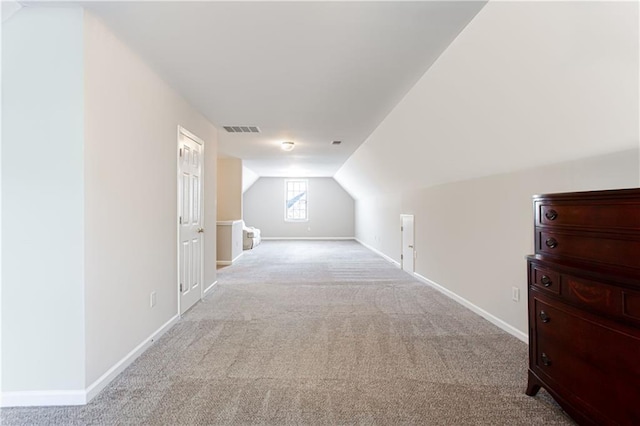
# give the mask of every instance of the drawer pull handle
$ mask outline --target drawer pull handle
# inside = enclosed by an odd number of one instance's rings
[[[547,238],[545,242],[546,246],[552,249],[558,246],[558,243],[556,239],[554,238]]]
[[[547,355],[545,354],[547,353],[542,353],[541,355],[541,359],[544,366],[549,366],[551,365],[551,361]]]
[[[540,313],[539,315],[543,323],[548,323],[550,320],[550,318],[548,314],[544,311],[540,311]]]
[[[558,215],[557,211],[551,209],[545,212],[545,216],[548,220],[552,221],[556,219],[558,216]]]
[[[541,282],[544,286],[545,287],[549,287],[552,285],[552,281],[549,276],[543,275],[541,278]]]

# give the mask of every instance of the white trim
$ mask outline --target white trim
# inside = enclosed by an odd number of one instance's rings
[[[159,338],[171,328],[179,319],[179,315],[175,315],[157,330],[148,337],[111,368],[87,388],[87,402],[89,402],[114,379],[130,365]]]
[[[378,255],[382,257],[387,261],[391,263],[397,267],[400,268],[400,263],[378,250],[371,246],[365,243],[357,238],[355,238],[355,242],[356,241],[365,247]]]
[[[232,259],[231,263],[232,263],[238,260],[244,253],[244,251],[242,251],[238,256],[233,259]]]
[[[432,287],[440,292],[450,298],[484,318],[501,329],[512,335],[527,344],[529,343],[529,339],[528,334],[524,333],[516,328],[495,316],[441,285],[415,272],[412,274],[408,272],[408,273],[420,281]],[[399,268],[400,268],[400,264],[385,254],[356,238],[356,241],[362,245],[385,259]]]
[[[308,222],[310,209],[309,208],[309,184],[308,179],[300,178],[284,178],[284,221],[288,223],[288,222],[297,223],[295,222],[301,223]],[[291,219],[287,217],[287,207],[288,183],[291,182],[304,182],[306,191],[305,219]]]
[[[60,390],[58,391],[30,391],[8,392],[2,392],[0,399],[0,407],[17,407],[46,406],[73,406],[84,405],[87,403],[86,398],[86,392],[82,390],[70,391]]]
[[[218,282],[217,280],[214,282],[204,290],[203,297],[207,295],[207,293],[211,291],[213,288]]]
[[[467,308],[479,315],[498,327],[522,341],[528,344],[529,340],[528,335],[479,307],[471,302],[439,284],[417,273],[412,274],[420,281],[430,286]]]
[[[231,261],[225,260],[217,260],[216,263],[217,265],[224,266],[228,266],[232,264],[240,258],[244,253],[244,251],[242,251],[239,255],[232,260]]]
[[[218,226],[231,226],[237,223],[239,223],[243,221],[241,220],[230,220],[228,221],[217,221],[216,224]]]
[[[198,143],[204,147],[205,144],[203,140],[183,127],[179,125],[178,126],[179,134],[185,135],[187,137]]]
[[[177,314],[179,315],[181,311],[181,295],[180,282],[181,278],[180,276],[181,272],[180,267],[180,255],[181,243],[180,239],[181,231],[181,226],[180,222],[182,197],[181,190],[181,166],[180,145],[182,132],[183,128],[179,124],[177,127],[176,152],[176,214],[175,218],[176,228],[176,278]]]
[[[261,237],[261,240],[355,240],[355,238],[353,237]]]
[[[160,337],[165,333],[179,320],[179,316],[175,315],[136,347],[87,388],[83,390],[22,391],[16,392],[3,392],[0,395],[0,407],[57,406],[80,405],[84,405],[89,402],[112,381],[129,366]]]

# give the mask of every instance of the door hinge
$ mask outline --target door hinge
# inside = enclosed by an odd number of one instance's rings
[[[401,253],[401,260],[403,260],[403,255]]]
[[[179,156],[182,157],[183,155],[183,151],[181,147],[179,150]]]
[[[182,294],[183,289],[183,285],[184,284],[180,283],[179,288],[179,289]]]
[[[183,217],[179,216],[179,224],[182,224],[182,218]]]
[[[401,233],[404,229],[403,226],[401,226]]]

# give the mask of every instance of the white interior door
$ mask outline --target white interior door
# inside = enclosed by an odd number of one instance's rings
[[[402,269],[410,273],[414,272],[414,256],[415,251],[414,244],[414,215],[401,215],[401,234],[402,246],[401,265]]]
[[[203,168],[202,162],[203,142],[180,127],[179,135],[178,200],[179,228],[178,267],[179,289],[179,310],[181,315],[194,305],[203,296],[203,271],[202,267],[203,253],[202,200],[203,188],[202,176]]]

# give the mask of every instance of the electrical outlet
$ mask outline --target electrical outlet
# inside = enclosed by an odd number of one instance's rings
[[[155,291],[150,293],[150,307],[152,307],[153,308],[156,304],[156,293]]]
[[[512,287],[512,300],[516,302],[518,302],[520,299],[520,293],[519,288],[515,287]]]

